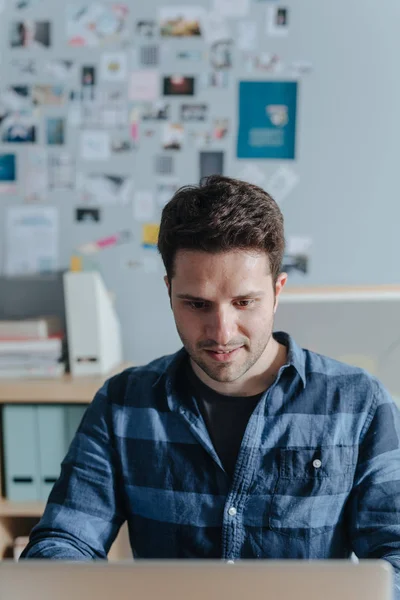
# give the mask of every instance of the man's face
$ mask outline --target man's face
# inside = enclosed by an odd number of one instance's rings
[[[268,350],[274,342],[272,335],[274,317],[278,296],[286,281],[286,274],[281,274],[274,286],[266,253],[254,251],[232,251],[214,254],[200,251],[178,250],[175,259],[175,273],[170,287],[165,277],[170,294],[171,304],[178,333],[192,361],[194,369],[200,376],[204,373],[213,381],[222,383],[243,382],[252,376],[262,373],[268,366]],[[200,374],[196,366],[201,369]]]

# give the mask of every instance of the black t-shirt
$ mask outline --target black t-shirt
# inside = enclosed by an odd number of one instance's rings
[[[189,359],[185,363],[185,374],[190,393],[194,396],[206,425],[215,449],[228,475],[233,476],[235,465],[245,430],[251,415],[264,392],[251,396],[243,397],[223,395],[215,391],[202,382],[193,371]]]

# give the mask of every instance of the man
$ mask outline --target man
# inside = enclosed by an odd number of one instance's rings
[[[284,251],[283,215],[271,197],[255,185],[215,175],[195,186],[181,188],[163,210],[158,246],[167,272],[165,279],[176,326],[184,347],[176,355],[159,358],[146,366],[131,368],[105,382],[89,407],[68,452],[40,523],[35,527],[23,556],[81,560],[105,557],[123,521],[128,520],[133,556],[140,558],[222,558],[228,560],[247,558],[343,558],[351,556],[387,559],[397,570],[400,566],[400,414],[380,382],[366,372],[299,348],[289,334],[273,332],[274,315],[288,275],[279,271]]]

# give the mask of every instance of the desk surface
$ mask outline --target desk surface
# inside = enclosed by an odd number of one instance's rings
[[[73,377],[68,374],[60,378],[36,379],[0,379],[0,404],[11,403],[37,402],[50,403],[90,403],[94,395],[107,378],[117,373],[130,366],[130,363],[123,363],[109,373],[99,376],[89,376]]]

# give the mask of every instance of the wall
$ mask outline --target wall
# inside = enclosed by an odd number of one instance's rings
[[[173,177],[180,185],[197,182],[199,177],[199,151],[221,149],[224,153],[224,174],[238,177],[246,165],[257,165],[267,182],[283,163],[299,178],[298,184],[281,204],[285,216],[287,236],[306,236],[312,239],[307,273],[291,272],[290,285],[398,283],[399,275],[396,259],[400,252],[398,229],[400,210],[396,195],[398,166],[397,137],[400,129],[398,65],[400,4],[395,0],[387,0],[383,6],[373,0],[322,2],[318,0],[288,0],[281,4],[289,10],[288,36],[277,37],[266,34],[266,12],[273,2],[251,0],[247,19],[257,22],[256,52],[273,52],[280,56],[284,66],[282,73],[248,72],[243,51],[234,43],[228,88],[215,90],[201,85],[194,97],[171,97],[171,123],[178,122],[182,103],[204,103],[209,105],[209,119],[204,123],[187,125],[181,151],[162,150],[162,122],[142,124],[140,141],[134,150],[99,161],[84,160],[79,152],[83,127],[67,126],[64,147],[47,147],[45,135],[45,118],[51,116],[67,116],[70,103],[62,107],[42,107],[38,113],[38,144],[1,143],[0,153],[15,152],[18,158],[18,178],[15,195],[0,195],[0,221],[1,225],[0,264],[5,265],[5,228],[7,207],[24,204],[28,193],[24,189],[30,151],[43,147],[52,152],[65,151],[76,159],[77,174],[110,173],[132,176],[132,192],[126,205],[101,206],[101,221],[97,223],[76,223],[75,208],[85,206],[79,188],[68,191],[50,191],[41,202],[58,208],[60,226],[59,265],[67,268],[71,252],[81,244],[127,229],[133,233],[131,242],[101,252],[94,257],[109,288],[115,292],[118,312],[123,325],[125,358],[139,363],[176,350],[179,345],[165,288],[161,263],[152,264],[155,251],[141,248],[141,223],[134,219],[133,205],[136,191],[155,191],[160,178],[154,171],[154,155],[173,154],[175,169]],[[137,20],[156,19],[164,2],[128,0],[127,39],[125,44],[77,48],[68,46],[66,32],[66,4],[60,0],[37,0],[33,7],[17,10],[17,1],[6,0],[1,20],[1,92],[11,85],[58,84],[45,68],[49,59],[72,59],[77,67],[70,80],[61,82],[69,90],[79,90],[82,65],[99,67],[104,52],[126,52],[129,73],[139,68],[155,70],[160,77],[174,73],[199,76],[210,71],[210,48],[203,38],[164,39],[158,36],[149,41],[138,38],[136,26]],[[299,81],[296,160],[245,160],[236,158],[236,138],[238,123],[238,84],[240,80],[295,80]],[[10,48],[10,23],[26,19],[52,22],[52,43],[50,47]],[[211,140],[209,144],[197,143],[189,132],[210,130],[214,118],[229,118],[229,133],[223,140]],[[109,129],[110,133],[120,133],[129,138],[129,80],[118,83],[97,82],[98,90],[120,90],[126,111],[126,124],[120,129]],[[158,45],[160,61],[156,67],[142,67],[139,60],[140,48],[149,43]],[[14,61],[29,58],[37,63],[37,75],[19,75]],[[176,59],[177,50],[201,51],[202,59],[198,61]],[[312,70],[306,73],[295,73],[288,67],[298,60],[311,62]],[[225,20],[232,37],[236,42],[241,18]],[[151,220],[157,223],[161,209],[158,205]],[[213,4],[211,0],[202,4],[208,15]],[[176,5],[195,6],[199,3],[181,1]]]

